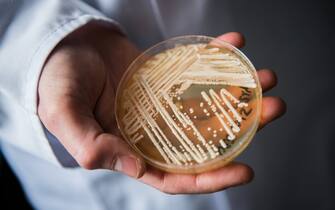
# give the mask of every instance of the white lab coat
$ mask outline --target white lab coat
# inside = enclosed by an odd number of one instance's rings
[[[278,1],[258,0],[248,1],[224,0],[85,0],[86,3],[70,0],[0,0],[0,135],[1,149],[23,186],[25,191],[33,205],[38,209],[134,209],[138,210],[147,209],[191,209],[278,210],[287,209],[322,210],[335,209],[335,175],[334,130],[335,108],[334,58],[335,34],[332,1],[302,1],[282,0]],[[172,36],[188,34],[203,34],[213,36],[230,31],[239,31],[246,35],[248,45],[243,50],[257,68],[273,68],[279,76],[279,84],[271,94],[282,96],[288,102],[288,112],[286,116],[258,132],[252,143],[238,159],[252,166],[256,174],[254,181],[246,186],[231,189],[211,195],[189,196],[168,196],[138,182],[116,173],[104,170],[90,171],[68,168],[76,164],[54,137],[44,130],[36,114],[36,88],[41,68],[49,52],[67,34],[93,18],[102,18],[107,22],[106,17],[115,19],[120,23],[131,40],[143,49]]]
[[[93,8],[84,2],[72,0],[1,0],[0,5],[0,136],[2,152],[21,181],[26,194],[33,206],[37,209],[57,210],[62,209],[80,210],[111,209],[120,210],[125,209],[129,210],[166,209],[174,208],[181,209],[229,209],[228,204],[223,192],[210,195],[182,195],[176,196],[166,195],[154,189],[120,174],[105,170],[90,171],[79,168],[66,168],[67,164],[61,161],[67,155],[53,136],[45,130],[37,114],[37,88],[40,74],[44,63],[49,54],[56,45],[71,32],[92,20],[99,20],[104,21],[119,28],[116,22],[105,15],[116,9],[119,1],[99,1],[95,2],[105,14]],[[159,19],[159,14],[155,13],[155,17]],[[153,7],[158,7],[154,2]]]

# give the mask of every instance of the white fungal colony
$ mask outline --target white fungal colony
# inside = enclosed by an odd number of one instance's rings
[[[224,51],[216,47],[211,48],[203,44],[192,44],[167,50],[154,56],[144,63],[131,77],[131,81],[122,92],[121,102],[124,113],[121,119],[122,129],[128,140],[140,150],[149,151],[148,149],[142,149],[147,145],[153,145],[152,153],[148,155],[167,164],[183,166],[198,164],[214,159],[223,154],[228,147],[238,138],[244,122],[252,111],[250,101],[253,96],[256,83],[246,64],[241,61],[237,55],[228,51]],[[249,99],[245,100],[244,93],[248,93]],[[191,90],[198,87],[197,91]]]

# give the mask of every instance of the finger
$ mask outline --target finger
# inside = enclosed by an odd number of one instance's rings
[[[259,78],[262,88],[263,91],[267,91],[276,86],[277,82],[277,78],[276,74],[272,71],[267,69],[262,69],[258,71],[258,74]],[[239,48],[243,47],[245,44],[245,40],[244,36],[240,33],[236,32],[230,32],[217,37],[218,39],[229,43]]]
[[[214,192],[225,189],[229,187],[235,186],[247,183],[251,181],[253,177],[253,170],[248,166],[243,164],[237,163],[231,163],[225,167],[212,171],[200,174],[191,175],[183,174],[179,174],[165,173],[156,169],[151,168],[140,180],[145,183],[154,187],[163,192],[171,194],[178,194],[185,193],[189,194],[198,193],[209,193]]]
[[[281,98],[277,97],[264,97],[262,101],[262,110],[260,122],[259,129],[263,128],[263,127],[272,121],[282,116],[286,111],[286,105],[284,101]]]
[[[261,84],[262,90],[264,92],[265,92],[271,89],[277,85],[277,78],[276,74],[272,71],[268,69],[262,69],[258,71],[257,72],[258,76],[260,84]]]
[[[236,32],[230,32],[226,33],[217,37],[217,39],[227,42],[238,48],[242,48],[245,44],[245,40],[244,36],[240,33]]]
[[[117,170],[133,177],[138,177],[142,175],[144,170],[144,164],[141,158],[134,154],[127,144],[119,138],[113,135],[104,132],[93,116],[88,107],[86,107],[79,102],[64,97],[60,100],[48,101],[48,106],[46,106],[45,101],[41,100],[38,110],[40,118],[48,130],[58,138],[69,152],[81,166],[87,169],[94,169],[101,168]]]

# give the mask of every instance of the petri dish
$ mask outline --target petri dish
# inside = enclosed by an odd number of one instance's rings
[[[159,43],[145,51],[133,61],[123,76],[117,89],[115,111],[117,123],[123,137],[149,164],[164,171],[176,173],[198,173],[216,169],[227,164],[245,149],[255,134],[260,120],[262,92],[255,68],[246,56],[239,50],[230,44],[211,37],[194,35],[176,37]]]

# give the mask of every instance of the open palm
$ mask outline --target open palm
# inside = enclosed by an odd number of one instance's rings
[[[160,171],[150,166],[146,166],[142,158],[132,151],[125,141],[121,138],[115,122],[114,109],[114,103],[116,88],[123,73],[132,60],[139,54],[138,50],[124,37],[112,29],[97,23],[91,23],[86,26],[74,32],[61,42],[49,57],[45,65],[40,79],[38,91],[39,97],[38,112],[41,120],[48,130],[54,134],[82,167],[89,169],[105,168],[120,171],[160,190],[169,193],[203,193],[212,192],[249,182],[253,176],[252,168],[244,164],[235,162],[217,170],[195,175],[172,174]],[[285,113],[285,103],[278,97],[264,97],[263,101],[260,128]],[[276,76],[272,71],[264,69],[257,71],[263,91],[267,91],[276,85]],[[239,47],[244,46],[244,38],[238,33],[227,33],[217,38]]]

